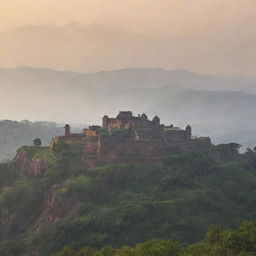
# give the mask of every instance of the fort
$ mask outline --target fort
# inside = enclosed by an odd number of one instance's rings
[[[60,145],[65,145],[70,152],[81,154],[84,160],[87,164],[103,163],[122,162],[161,161],[169,154],[177,154],[186,153],[193,150],[205,148],[211,146],[211,141],[209,137],[193,137],[191,126],[188,125],[184,130],[172,125],[166,126],[160,123],[160,119],[157,115],[150,121],[146,114],[134,116],[131,111],[120,111],[115,118],[111,118],[105,115],[102,119],[102,126],[90,126],[86,128],[80,133],[71,133],[69,124],[65,125],[65,132],[64,136],[57,137],[53,138],[50,144],[50,149],[55,150]]]

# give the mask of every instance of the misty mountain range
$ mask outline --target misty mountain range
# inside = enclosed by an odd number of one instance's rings
[[[115,116],[119,110],[132,110],[135,114],[145,112],[151,117],[156,114],[161,118],[162,123],[177,125],[183,127],[187,124],[191,124],[195,135],[209,135],[215,143],[235,141],[242,144],[244,148],[248,146],[252,147],[256,145],[256,121],[255,117],[256,101],[256,79],[244,77],[203,75],[183,70],[145,69],[129,69],[109,71],[87,74],[26,67],[0,69],[0,97],[1,119],[26,120],[46,120],[64,123],[68,122],[75,123],[100,124],[102,115]],[[47,137],[56,136],[55,132],[47,132]]]
[[[85,74],[70,72],[64,72],[47,69],[38,69],[27,67],[18,68],[0,69],[0,95],[2,99],[0,105],[2,110],[2,119],[18,119],[47,120],[60,122],[91,123],[98,123],[101,116],[107,113],[114,115],[120,109],[130,109],[136,112],[147,112],[164,116],[164,122],[182,122],[186,120],[193,123],[200,117],[208,122],[221,123],[230,121],[237,126],[240,121],[254,123],[253,118],[248,114],[253,115],[256,90],[256,78],[203,75],[182,70],[146,69],[129,69]]]

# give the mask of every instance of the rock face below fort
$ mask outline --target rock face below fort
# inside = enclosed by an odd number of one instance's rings
[[[91,165],[99,163],[126,162],[140,162],[161,161],[169,154],[179,154],[208,147],[212,144],[209,137],[192,137],[192,128],[188,125],[184,130],[172,125],[166,126],[160,123],[160,119],[156,116],[150,121],[145,114],[134,116],[131,111],[120,111],[116,118],[110,118],[105,115],[102,120],[102,126],[91,126],[85,129],[80,133],[70,133],[70,125],[65,125],[65,135],[59,137],[53,138],[50,147],[53,152],[61,148],[65,148],[71,152],[81,154],[86,164]]]

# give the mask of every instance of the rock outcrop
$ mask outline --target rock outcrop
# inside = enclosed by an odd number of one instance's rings
[[[33,153],[35,151],[40,150],[42,150],[36,147],[23,147],[18,150],[16,155],[12,162],[12,165],[19,170],[20,177],[21,176],[37,176],[41,175],[46,171],[49,169],[50,164],[48,160],[44,158],[35,157]]]

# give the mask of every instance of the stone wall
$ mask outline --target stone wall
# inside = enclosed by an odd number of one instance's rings
[[[168,140],[173,141],[181,141],[186,140],[187,142],[188,136],[187,131],[183,130],[166,130],[164,134],[165,140],[170,141]]]
[[[211,145],[210,141],[200,140],[197,139],[188,141],[180,140],[182,141],[136,141],[129,139],[124,140],[112,139],[101,139],[100,142],[100,146],[99,150],[98,155],[99,160],[103,162],[127,162],[150,161],[160,161],[164,159],[168,154],[176,154],[187,153],[193,150],[197,150],[209,147]]]
[[[50,147],[53,148],[54,143],[63,142],[68,146],[67,148],[74,153],[79,153],[87,165],[94,165],[98,163],[130,162],[147,161],[161,161],[169,154],[177,154],[186,153],[191,151],[205,148],[210,146],[211,144],[210,138],[201,137],[197,138],[191,138],[191,127],[188,125],[184,131],[177,127],[160,125],[159,127],[150,127],[123,129],[105,129],[106,133],[100,132],[100,129],[104,131],[104,128],[97,126],[91,126],[81,134],[70,134],[67,136],[58,137],[53,139]],[[113,126],[125,125],[121,120],[104,117],[103,120],[108,119],[111,124],[113,121]],[[144,126],[144,122],[152,122],[147,119],[146,115],[139,117],[131,117],[134,119],[138,119],[138,124]],[[127,125],[131,125],[130,120],[126,120],[128,121]],[[155,118],[155,122],[160,120]]]

